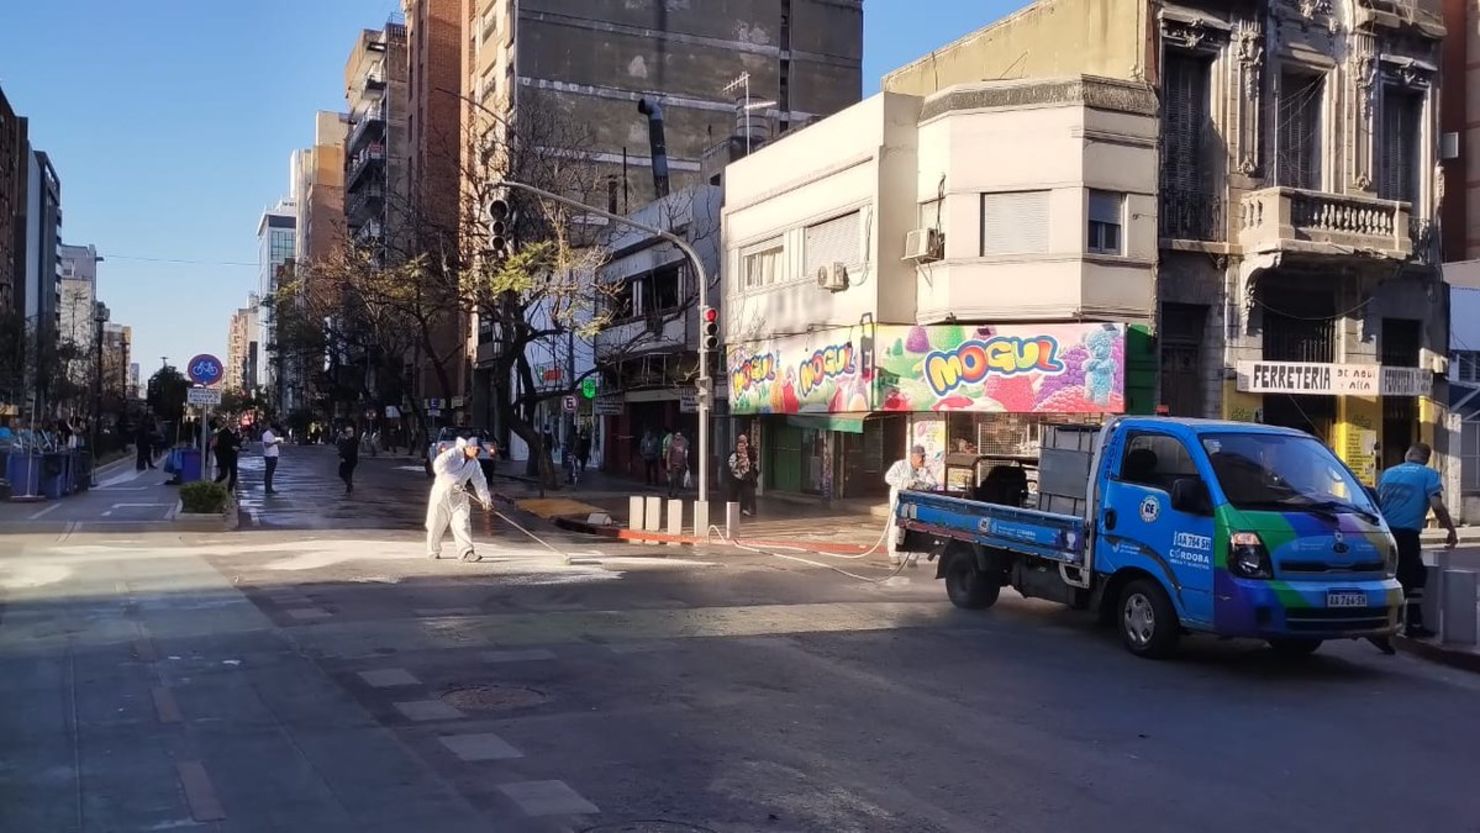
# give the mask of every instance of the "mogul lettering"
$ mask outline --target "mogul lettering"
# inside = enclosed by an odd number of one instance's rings
[[[740,361],[731,371],[731,390],[738,394],[769,381],[774,381],[776,377],[777,357],[776,353],[763,353],[751,356]]]
[[[814,352],[811,357],[799,365],[799,378],[801,395],[806,396],[829,379],[854,372],[856,368],[856,358],[853,343],[844,343],[823,348]]]
[[[1058,357],[1059,347],[1057,340],[1050,336],[1027,338],[999,336],[984,340],[970,340],[948,350],[938,350],[929,354],[924,361],[924,374],[927,383],[937,396],[944,396],[961,386],[981,383],[990,373],[1008,376],[1020,373],[1058,374],[1065,369]]]

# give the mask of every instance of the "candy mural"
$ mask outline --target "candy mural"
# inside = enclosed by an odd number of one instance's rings
[[[727,357],[731,412],[737,414],[789,414],[865,412],[871,410],[871,386],[865,378],[860,326],[831,330],[751,344],[736,345],[729,349]]]
[[[872,363],[864,353],[869,342],[862,327],[842,328],[730,347],[727,359],[732,414],[776,414],[892,412],[1124,413],[1126,327],[1121,324],[1069,324],[993,326],[936,325],[928,326],[881,325],[874,328]]]
[[[1125,327],[1119,324],[1075,324],[1011,326],[883,326],[877,327],[875,367],[875,398],[877,410],[910,412],[953,411],[1031,413],[1124,413]]]

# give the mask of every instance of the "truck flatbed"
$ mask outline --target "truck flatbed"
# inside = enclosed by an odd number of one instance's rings
[[[900,493],[898,523],[906,530],[941,538],[956,540],[1075,566],[1083,565],[1085,520],[1077,516],[1014,507],[926,492],[905,491]]]

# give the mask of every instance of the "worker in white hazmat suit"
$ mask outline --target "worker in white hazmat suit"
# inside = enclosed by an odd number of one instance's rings
[[[440,559],[442,538],[450,525],[461,560],[478,561],[471,534],[469,488],[473,491],[485,510],[491,509],[491,496],[478,457],[482,442],[476,438],[459,438],[454,446],[439,454],[433,463],[434,481],[430,497],[426,521],[428,558]]]
[[[914,445],[908,458],[896,461],[886,472],[885,479],[890,488],[889,497],[889,519],[886,531],[889,557],[891,564],[898,565],[902,563],[902,557],[898,551],[896,538],[897,532],[896,514],[898,507],[899,495],[902,490],[934,491],[937,485],[925,461],[925,448],[920,445]]]

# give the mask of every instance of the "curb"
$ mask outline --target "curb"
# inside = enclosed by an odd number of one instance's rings
[[[1412,639],[1400,635],[1393,638],[1394,648],[1440,664],[1480,674],[1480,652],[1452,648],[1421,640]]]
[[[566,530],[635,543],[670,543],[686,545],[739,545],[758,548],[768,547],[809,550],[814,552],[844,555],[858,555],[871,548],[864,545],[808,542],[803,547],[794,541],[773,541],[754,539],[737,539],[731,542],[695,535],[673,535],[665,533],[629,529],[615,526],[608,527],[595,525],[575,519],[558,517],[551,519],[556,526]]]

